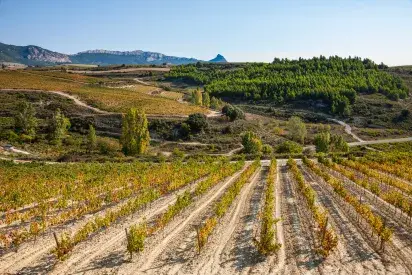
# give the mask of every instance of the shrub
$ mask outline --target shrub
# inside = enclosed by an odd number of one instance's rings
[[[143,252],[144,248],[144,244],[147,234],[146,224],[144,223],[139,225],[134,225],[130,227],[129,232],[126,231],[127,235],[126,234],[127,240],[127,249],[130,254],[130,255],[132,259],[133,253]]]
[[[100,153],[103,154],[109,154],[120,151],[121,149],[121,147],[118,142],[115,141],[107,138],[99,137],[97,140],[97,147]]]
[[[262,146],[262,153],[265,155],[271,155],[273,153],[273,149],[270,145],[266,144]]]
[[[203,131],[209,127],[209,124],[205,115],[200,113],[197,113],[189,115],[189,117],[186,121],[187,124],[189,125],[192,132],[199,132]]]
[[[238,119],[244,119],[245,117],[244,113],[240,108],[227,104],[222,109],[222,113],[232,121],[234,121]]]
[[[7,140],[11,142],[16,142],[20,141],[20,139],[18,135],[18,133],[17,135],[14,131],[10,130],[9,130],[7,134]]]
[[[303,147],[299,144],[295,142],[291,141],[285,141],[276,148],[276,152],[279,153],[283,153],[298,154],[302,153],[303,149]]]

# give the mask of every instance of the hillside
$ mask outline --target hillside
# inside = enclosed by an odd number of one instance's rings
[[[102,65],[121,64],[131,64],[154,65],[164,64],[165,63],[175,65],[189,64],[204,61],[192,58],[169,56],[161,53],[137,50],[133,51],[118,51],[96,50],[90,50],[71,55],[55,52],[36,46],[17,46],[0,43],[0,62],[8,62],[19,63],[27,65],[47,65],[68,63]],[[226,60],[223,56],[219,55],[217,57],[208,62],[226,62]]]
[[[177,80],[203,86],[210,94],[230,100],[254,101],[256,103],[264,103],[274,105],[283,105],[287,103],[303,100],[305,105],[314,104],[319,111],[323,109],[333,114],[344,115],[350,115],[351,108],[359,94],[381,94],[393,101],[406,98],[410,92],[401,78],[382,70],[387,68],[383,65],[377,65],[369,59],[332,57],[326,58],[321,56],[320,58],[292,60],[282,59],[275,59],[273,63],[221,64],[204,64],[200,66],[188,65],[172,68],[167,77],[170,80]]]

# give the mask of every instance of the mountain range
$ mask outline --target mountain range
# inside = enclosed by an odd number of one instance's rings
[[[186,64],[199,62],[227,62],[225,58],[219,54],[214,58],[208,61],[200,60],[193,58],[170,56],[161,53],[138,50],[132,51],[119,51],[97,50],[91,50],[80,52],[76,54],[67,54],[51,51],[35,45],[23,46],[8,45],[6,44],[0,43],[0,62],[20,63],[26,65],[42,65],[65,64],[69,63],[78,64],[108,65],[115,64],[137,64],[148,65],[152,64],[157,65],[166,63],[176,65]]]

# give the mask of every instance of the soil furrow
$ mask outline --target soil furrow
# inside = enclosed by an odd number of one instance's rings
[[[284,217],[284,237],[286,241],[285,245],[286,257],[286,264],[284,272],[292,274],[315,273],[319,273],[320,260],[315,251],[315,240],[312,233],[313,229],[306,221],[302,209],[301,203],[296,194],[293,184],[287,171],[287,166],[281,166],[281,181],[283,182],[282,191],[282,211],[283,209],[282,217]]]
[[[238,223],[240,222],[242,210],[246,208],[247,199],[253,188],[257,183],[261,174],[261,169],[259,169],[251,178],[249,183],[245,186],[243,188],[237,199],[234,201],[230,210],[219,225],[217,229],[214,233],[208,244],[191,265],[192,268],[187,268],[183,271],[188,274],[228,274],[224,269],[227,264],[233,260],[225,258],[225,251],[229,251],[229,241],[233,236]]]

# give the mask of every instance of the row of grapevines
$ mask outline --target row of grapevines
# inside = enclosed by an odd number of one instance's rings
[[[185,191],[184,193],[178,196],[176,202],[172,205],[170,205],[166,211],[157,217],[156,221],[153,226],[147,228],[145,232],[140,231],[140,239],[144,238],[148,235],[152,234],[159,230],[164,228],[172,219],[180,213],[194,201],[195,197],[203,194],[212,187],[220,182],[225,178],[233,174],[237,171],[244,166],[244,161],[234,162],[236,163],[231,163],[228,161],[224,161],[220,166],[215,168],[211,173],[208,178],[198,183],[194,192]],[[144,247],[144,242],[143,245],[139,245],[139,250],[129,250],[129,253],[140,252]]]
[[[166,188],[175,188],[185,183],[186,178],[191,176],[198,177],[198,175],[207,173],[209,168],[204,165],[194,162],[186,164],[176,162],[171,164],[151,165],[143,163],[123,164],[75,164],[54,166],[52,170],[50,165],[32,164],[22,165],[10,164],[0,165],[0,180],[3,187],[0,191],[0,211],[5,211],[4,222],[8,224],[18,220],[26,221],[32,218],[48,216],[54,212],[61,213],[61,208],[90,207],[117,201],[139,191],[143,185],[148,184],[157,185],[166,182],[174,182]],[[12,211],[22,204],[27,205],[32,203],[28,211]],[[34,184],[26,184],[29,178],[33,180]],[[155,168],[159,173],[149,173]]]
[[[412,200],[408,200],[404,195],[393,188],[391,190],[385,191],[380,188],[379,182],[373,181],[369,178],[370,179],[362,178],[358,177],[355,172],[347,170],[343,167],[324,158],[319,158],[319,161],[323,164],[338,172],[351,180],[351,181],[368,190],[385,201],[406,213],[410,216],[412,215]]]
[[[288,161],[288,165],[291,171],[294,178],[298,184],[298,189],[305,199],[305,200],[319,230],[317,236],[319,240],[321,248],[317,251],[325,257],[329,256],[332,251],[337,247],[338,241],[338,237],[334,231],[330,226],[328,229],[328,211],[322,207],[316,204],[316,194],[314,190],[310,185],[305,182],[304,178],[295,161],[291,157]]]
[[[334,192],[338,195],[347,203],[370,225],[372,233],[376,233],[380,239],[381,243],[381,247],[383,248],[385,242],[390,241],[393,232],[390,228],[385,225],[380,216],[374,214],[371,209],[370,206],[361,202],[355,197],[353,196],[346,190],[342,181],[332,176],[323,170],[317,165],[312,161],[305,157],[303,159],[304,164],[308,166],[313,172],[322,178],[333,188]]]
[[[75,233],[73,237],[69,239],[70,246],[70,250],[63,246],[64,253],[59,245],[53,251],[59,259],[64,259],[64,257],[75,245],[84,240],[94,233],[109,226],[120,218],[131,214],[135,212],[143,206],[153,201],[165,193],[169,188],[160,187],[157,189],[148,189],[146,193],[134,200],[130,201],[125,205],[121,207],[118,211],[110,211],[102,217],[98,217],[88,223]],[[158,224],[161,228],[183,209],[191,203],[192,199],[191,194],[187,191],[178,197],[176,203],[168,208],[168,210],[158,219],[157,226]],[[237,163],[232,164],[228,162],[223,163],[221,162],[216,162],[209,165],[212,172],[220,169],[221,178],[219,180],[225,177],[230,172],[239,166]],[[178,188],[175,184],[173,188]],[[134,232],[131,228],[129,232]]]
[[[242,173],[239,177],[225,192],[220,199],[216,204],[214,210],[214,215],[208,218],[202,226],[198,227],[198,238],[197,243],[199,252],[207,242],[209,237],[213,231],[216,225],[218,220],[224,215],[231,205],[234,200],[240,192],[242,188],[247,182],[253,174],[260,166],[260,161],[256,160],[244,171]]]
[[[381,182],[383,182],[397,188],[402,191],[408,193],[406,194],[412,195],[412,185],[407,183],[403,181],[390,176],[379,172],[375,170],[371,169],[368,166],[361,163],[350,160],[346,160],[342,158],[334,158],[335,162],[359,171],[368,176],[369,177],[373,178]]]
[[[196,196],[200,196],[205,193],[205,192],[225,178],[233,174],[237,171],[244,166],[244,161],[240,161],[235,163],[231,163],[227,161],[221,164],[221,166],[214,169],[206,180],[201,181],[196,185],[195,192],[191,194],[188,190],[182,195],[178,197],[174,205],[172,205],[168,208],[166,212],[160,215],[156,223],[158,225],[152,231],[156,230],[158,228],[162,228],[172,219],[192,202]]]
[[[277,172],[277,163],[276,159],[272,159],[270,164],[269,171],[266,183],[265,196],[265,200],[263,209],[263,213],[261,213],[261,223],[260,236],[259,241],[256,241],[257,247],[261,254],[265,255],[269,255],[275,253],[282,245],[276,242],[276,224],[279,220],[274,217],[275,209],[275,179]]]
[[[377,153],[370,154],[363,158],[359,159],[361,162],[371,168],[386,172],[397,176],[408,181],[412,181],[412,168],[410,164],[412,160],[410,153],[406,154],[407,153],[395,152],[389,152],[385,153],[381,153],[377,154]]]
[[[127,179],[131,180],[132,186],[116,191],[116,195],[110,196],[110,202],[107,198],[104,201],[92,196],[83,204],[78,204],[73,207],[60,211],[57,215],[50,217],[47,211],[47,207],[41,208],[42,212],[40,217],[35,216],[29,227],[18,228],[4,233],[0,232],[0,238],[3,247],[7,247],[11,245],[17,245],[32,238],[36,238],[37,235],[45,231],[48,227],[81,217],[88,213],[93,213],[108,203],[117,202],[121,199],[130,198],[136,196],[139,198],[147,193],[147,190],[156,190],[157,193],[164,194],[173,191],[194,180],[205,175],[220,165],[219,161],[212,162],[208,161],[203,163],[192,162],[184,163],[178,162],[159,165],[153,165],[141,164],[152,168],[156,168],[159,173],[154,173],[144,169],[139,175],[139,169],[130,172],[130,167],[116,173],[118,178]],[[122,165],[138,168],[143,167],[138,164],[124,164]],[[135,175],[138,180],[130,178],[131,175]],[[129,176],[123,177],[122,171]]]

